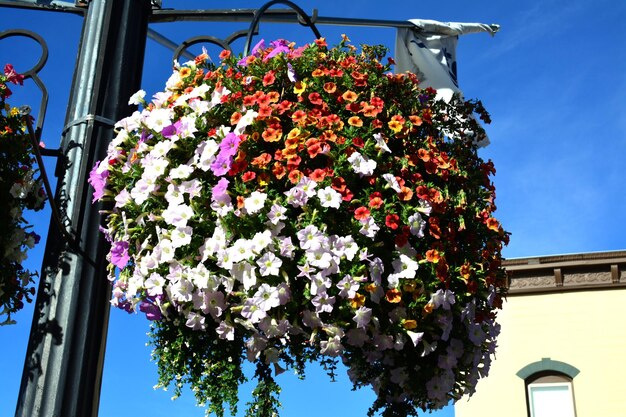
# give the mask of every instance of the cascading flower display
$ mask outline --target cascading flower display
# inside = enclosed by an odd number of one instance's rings
[[[247,379],[241,367],[246,360],[255,364],[257,383],[247,415],[272,416],[278,412],[280,388],[273,377],[289,367],[303,375],[306,362],[319,361],[332,376],[341,361],[355,387],[372,386],[377,396],[369,414],[381,411],[384,416],[416,415],[418,409],[436,409],[473,390],[478,379],[487,373],[499,328],[494,319],[505,292],[505,273],[501,266],[501,250],[509,236],[493,216],[495,191],[490,178],[494,166],[478,157],[476,143],[485,134],[471,115],[476,112],[489,121],[480,103],[457,99],[450,104],[435,100],[435,90],[421,88],[415,74],[390,74],[383,47],[353,47],[345,37],[338,46],[329,49],[323,38],[301,48],[283,40],[259,44],[243,59],[223,50],[219,64],[212,64],[206,53],[175,69],[165,88],[148,103],[142,90],[129,101],[144,108],[120,122],[106,158],[95,165],[90,175],[95,200],[109,201],[105,233],[111,243],[109,275],[114,284],[112,304],[128,311],[140,311],[153,321],[151,338],[162,387],[174,382],[177,396],[184,383],[190,383],[200,403],[208,403],[207,411],[223,416],[226,402],[236,411],[238,386]]]
[[[45,194],[42,183],[38,177],[38,170],[34,164],[32,144],[22,113],[19,109],[10,106],[6,101],[12,94],[7,83],[22,85],[24,77],[16,72],[11,64],[6,64],[0,78],[0,197],[3,201],[0,205],[0,275],[0,324],[14,324],[12,315],[23,308],[25,302],[30,302],[36,290],[32,285],[36,274],[25,269],[22,264],[27,257],[27,250],[35,245],[41,239],[23,217],[24,210],[42,210],[45,200]]]

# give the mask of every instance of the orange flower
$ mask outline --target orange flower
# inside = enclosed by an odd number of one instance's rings
[[[184,78],[190,75],[191,73],[191,69],[188,67],[183,67],[179,70],[179,74],[181,78]]]
[[[428,315],[428,314],[432,313],[432,312],[434,308],[434,304],[430,302],[426,304],[423,309],[423,313],[424,315]]]
[[[266,167],[271,161],[272,157],[269,153],[262,153],[262,154],[254,158],[251,162],[252,165],[258,167],[262,169]]]
[[[374,293],[377,290],[378,286],[374,283],[369,283],[364,286],[364,288],[365,290],[370,293]]]
[[[418,126],[422,125],[423,122],[421,118],[420,117],[415,115],[412,115],[408,117],[410,121],[414,126]]]
[[[345,101],[350,102],[354,102],[358,97],[358,95],[354,92],[350,90],[348,90],[342,94],[342,97]]]
[[[262,119],[270,117],[272,114],[272,108],[269,106],[265,105],[259,107],[258,116],[259,119]]]
[[[242,116],[242,114],[238,112],[234,112],[231,116],[230,121],[231,125],[235,125],[238,123]]]
[[[317,39],[314,41],[317,46],[320,47],[327,47],[327,43],[324,37],[320,37],[322,38]]]
[[[429,262],[435,263],[439,262],[440,258],[440,256],[439,252],[435,249],[431,249],[426,252],[426,260]]]
[[[401,192],[397,194],[402,201],[409,201],[411,200],[413,195],[413,191],[409,188],[404,186],[401,187]]]
[[[471,275],[471,268],[470,264],[466,262],[460,268],[460,274],[463,280],[467,282]]]
[[[315,69],[311,74],[311,76],[316,77],[320,77],[324,75],[324,73],[321,69],[317,68],[319,69]]]
[[[275,142],[280,140],[282,136],[282,130],[269,127],[262,133],[262,135],[263,139],[267,142]]]
[[[497,232],[499,231],[499,227],[500,227],[498,220],[492,217],[491,217],[487,219],[486,224],[489,229]]]
[[[402,321],[402,325],[405,329],[410,330],[412,330],[416,328],[417,326],[417,322],[416,320],[408,319],[403,319]]]
[[[297,184],[299,182],[303,175],[301,171],[295,169],[291,171],[288,176],[289,181],[293,184]]]
[[[282,179],[286,173],[286,170],[284,166],[278,162],[275,162],[272,169],[272,172],[277,179]]]
[[[275,91],[270,91],[272,92],[267,93],[266,97],[270,103],[277,103],[280,98],[280,94],[279,93]]]
[[[314,158],[319,154],[322,152],[322,148],[317,140],[316,139],[312,142],[310,144],[308,140],[307,143],[307,151],[309,155],[310,158]]]
[[[315,92],[308,94],[308,98],[311,103],[315,105],[322,105],[323,103],[323,101],[320,94],[316,92]]]
[[[256,173],[252,171],[246,171],[246,172],[242,174],[242,178],[243,182],[248,182],[254,180],[256,177]]]
[[[348,124],[352,126],[358,127],[362,127],[363,125],[363,123],[361,119],[357,116],[353,116],[348,119]]]
[[[287,140],[290,140],[298,138],[300,136],[301,132],[299,128],[294,128],[288,133],[287,138]]]
[[[373,192],[369,197],[370,201],[369,202],[369,207],[373,209],[377,209],[381,207],[384,203],[382,199],[382,194],[379,192]]]
[[[325,141],[335,142],[337,139],[337,135],[331,130],[327,130],[323,132],[321,136],[321,139]]]
[[[304,111],[300,110],[298,110],[293,113],[291,117],[294,122],[303,127],[306,123],[307,115]]]
[[[231,51],[229,50],[222,50],[219,55],[219,58],[222,60],[226,59],[231,56]]]
[[[336,90],[336,84],[332,82],[328,82],[324,84],[324,91],[330,94],[334,93]]]
[[[395,289],[391,289],[386,292],[386,297],[385,295],[386,300],[390,303],[399,303],[401,302],[402,294],[399,290]]]

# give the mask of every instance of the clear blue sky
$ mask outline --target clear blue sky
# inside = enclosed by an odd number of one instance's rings
[[[498,217],[513,236],[504,256],[513,257],[625,249],[626,205],[624,162],[626,158],[626,71],[626,2],[613,0],[549,0],[538,2],[511,0],[455,0],[443,2],[405,1],[402,7],[397,1],[297,1],[308,13],[316,6],[321,16],[403,20],[413,18],[501,24],[502,29],[493,39],[484,33],[462,36],[458,49],[459,80],[466,97],[481,99],[494,120],[487,128],[492,144],[481,151],[483,157],[492,159],[497,167]],[[149,362],[149,348],[145,347],[147,324],[143,318],[112,310],[102,391],[100,416],[203,416],[203,410],[196,407],[190,392],[172,403],[170,394],[151,389],[156,382],[156,367]],[[24,28],[38,31],[50,46],[50,59],[41,75],[50,91],[50,104],[43,138],[49,148],[58,147],[80,32],[80,17],[0,8],[0,31],[11,28]],[[279,380],[283,387],[283,417],[325,415],[364,416],[373,396],[368,389],[353,393],[344,375],[333,385],[313,365],[305,382],[283,374]],[[17,315],[18,325],[0,329],[0,417],[14,414],[32,312],[30,307]],[[149,40],[142,86],[150,95],[161,90],[170,72],[170,51]],[[167,23],[151,27],[178,42],[200,34],[223,36],[248,25],[205,23]],[[381,43],[393,47],[396,32],[392,29],[319,27],[332,45],[344,32],[356,43]],[[0,40],[0,64],[11,62],[22,71],[36,61],[38,52],[31,42],[11,40]],[[281,36],[302,43],[313,37],[309,29],[265,23],[261,28],[261,37],[270,40]],[[165,7],[188,8],[254,8],[263,4],[259,1],[230,0],[221,7],[216,1],[164,1]],[[39,103],[39,94],[31,86],[11,101],[14,105]],[[48,211],[32,218],[37,231],[45,236],[49,215]],[[44,243],[30,253],[28,267],[39,270]],[[440,417],[453,415],[452,407],[433,415]],[[48,161],[48,171],[53,171],[54,161]]]

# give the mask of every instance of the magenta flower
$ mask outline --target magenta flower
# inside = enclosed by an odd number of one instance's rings
[[[130,258],[128,252],[129,243],[125,241],[118,241],[113,243],[110,253],[111,253],[111,263],[121,269],[126,266]]]
[[[226,174],[230,169],[232,161],[232,156],[222,155],[224,154],[220,153],[213,162],[210,166],[210,168],[214,175],[218,176],[222,176]]]
[[[109,174],[108,169],[101,172],[98,170],[100,162],[96,162],[96,163],[90,173],[88,181],[90,185],[94,188],[93,198],[92,203],[102,198],[106,184],[106,179]]]
[[[212,200],[215,201],[219,199],[226,194],[227,188],[229,184],[229,181],[225,178],[221,178],[218,182],[212,189]]]
[[[265,48],[265,43],[264,39],[261,39],[253,48],[250,54],[252,56],[258,56],[260,52],[260,50]],[[239,62],[238,60],[238,65],[243,66],[247,66],[247,56],[244,56]]]
[[[4,68],[4,71],[5,75],[9,81],[15,84],[23,85],[24,76],[20,74],[17,73],[14,68],[11,64],[6,64]]]
[[[274,48],[262,61],[266,61],[277,55],[281,53],[289,53],[290,51],[288,44],[289,45],[288,41],[287,41],[283,39],[280,39],[273,41],[269,44]]]
[[[238,147],[241,140],[237,134],[231,132],[226,135],[219,145],[220,149],[220,155],[229,156],[234,156],[237,152]]]

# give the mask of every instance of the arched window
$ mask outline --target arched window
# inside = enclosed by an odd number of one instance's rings
[[[573,385],[573,379],[580,372],[576,368],[563,362],[555,361],[544,357],[541,361],[530,364],[520,370],[517,375],[525,381],[527,410],[529,417],[576,417],[575,401]]]

